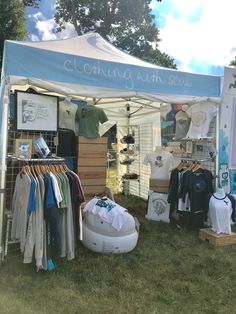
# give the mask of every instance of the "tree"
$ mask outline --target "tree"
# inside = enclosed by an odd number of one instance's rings
[[[23,39],[26,35],[25,20],[25,14],[24,7],[23,3],[18,0],[1,0],[0,3],[0,69],[1,67],[2,61],[2,57],[4,44],[4,40],[8,39],[11,40],[19,40]]]
[[[236,57],[235,55],[235,59],[231,61],[229,65],[232,66],[236,67]]]
[[[159,38],[159,32],[154,22],[154,17],[151,13],[150,0],[68,0],[56,0],[56,9],[55,20],[58,25],[58,31],[64,30],[64,23],[69,22],[73,24],[79,36],[90,31],[95,31],[105,38],[117,47],[135,56],[156,64],[177,69],[173,59],[166,54],[161,52],[158,48]]]
[[[40,7],[39,6],[39,2],[42,0],[24,0],[22,1],[24,6],[30,6],[36,8]]]
[[[27,34],[26,30],[25,19],[25,7],[27,6],[38,7],[40,0],[22,0],[24,1],[16,0],[0,0],[0,68],[1,70],[4,40],[21,40],[25,38]]]

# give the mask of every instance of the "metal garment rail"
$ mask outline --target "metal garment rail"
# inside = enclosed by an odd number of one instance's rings
[[[56,157],[50,158],[41,158],[43,159],[37,158],[27,159],[23,158],[19,158],[12,155],[8,155],[8,158],[19,161],[26,162],[61,162],[65,161],[65,159],[60,157],[54,156]]]
[[[180,157],[181,161],[186,161],[186,162],[188,161],[197,162],[195,163],[199,162],[203,162],[210,161],[214,162],[215,157],[212,158],[210,157],[202,159],[190,158],[188,158]]]

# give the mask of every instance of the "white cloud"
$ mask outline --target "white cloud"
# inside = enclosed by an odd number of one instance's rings
[[[162,13],[157,7],[157,16],[164,20],[164,27],[160,29],[160,36],[161,40],[159,48],[180,62],[179,70],[191,70],[191,63],[202,64],[206,64],[220,66],[228,66],[230,61],[234,59],[236,43],[234,40],[235,32],[235,11],[236,5],[234,0],[217,1],[211,0],[206,1],[204,0],[165,0],[167,6],[173,8],[166,13]]]
[[[65,23],[65,28],[66,29],[61,32],[57,33],[56,30],[57,25],[54,20],[54,18],[48,19],[40,12],[35,13],[37,14],[29,15],[29,17],[34,21],[34,25],[37,31],[37,34],[32,34],[31,36],[31,40],[34,41],[40,40],[45,41],[49,40],[64,39],[76,36],[76,32],[73,25],[70,23]]]

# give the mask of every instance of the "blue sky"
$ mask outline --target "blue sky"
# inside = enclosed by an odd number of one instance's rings
[[[159,36],[161,40],[159,47],[162,52],[165,52],[173,58],[177,64],[179,70],[204,74],[223,75],[223,67],[228,66],[231,60],[233,60],[236,54],[236,42],[234,41],[235,29],[235,13],[236,5],[235,0],[226,0],[222,1],[208,0],[163,0],[160,2],[153,0],[151,7],[155,16],[155,22],[160,32]],[[61,33],[56,33],[56,26],[53,18],[55,11],[55,4],[56,0],[42,0],[39,9],[29,8],[27,27],[29,35],[29,40],[51,40],[59,38],[68,38],[76,35],[73,26],[69,24],[66,25],[66,29]]]

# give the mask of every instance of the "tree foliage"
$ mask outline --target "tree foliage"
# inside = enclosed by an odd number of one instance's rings
[[[2,57],[4,44],[4,40],[8,39],[9,40],[21,40],[26,37],[25,18],[25,8],[22,2],[18,0],[1,0],[0,3],[0,69],[1,67],[2,61]]]
[[[151,13],[150,4],[151,0],[56,0],[56,10],[55,19],[58,26],[58,31],[64,30],[64,23],[69,22],[73,24],[78,35],[84,34],[91,31],[95,31],[119,48],[135,56],[156,64],[172,68],[176,68],[175,61],[166,54],[161,52],[158,48],[159,38],[159,32],[154,22],[154,17]]]
[[[232,66],[236,67],[236,55],[234,59],[234,60],[231,61],[229,65]]]
[[[24,0],[22,1],[24,6],[28,6],[36,8],[40,7],[39,6],[39,2],[42,0]]]

